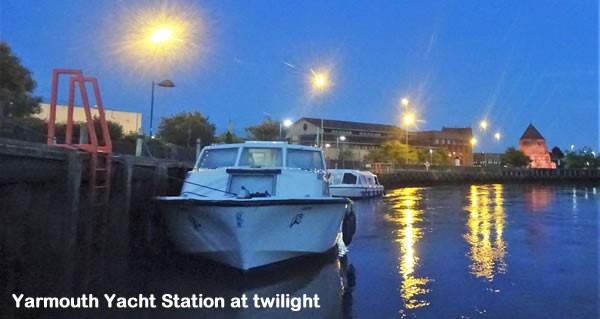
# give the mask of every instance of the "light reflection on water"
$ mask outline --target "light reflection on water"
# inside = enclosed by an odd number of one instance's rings
[[[468,212],[467,225],[467,233],[463,236],[465,240],[469,245],[470,271],[475,277],[484,278],[489,281],[493,281],[496,275],[506,273],[507,269],[507,265],[505,259],[507,252],[507,246],[503,238],[503,234],[505,225],[505,220],[503,192],[503,186],[499,184],[493,185],[484,185],[480,186],[474,185],[470,187],[468,199],[470,204],[464,209]]]
[[[414,309],[428,306],[431,303],[425,298],[429,290],[426,285],[432,280],[426,277],[420,277],[415,275],[415,270],[419,262],[418,252],[415,247],[416,243],[423,237],[423,230],[420,225],[422,221],[423,210],[421,204],[423,188],[408,187],[395,190],[388,195],[391,205],[391,210],[385,215],[387,220],[397,225],[398,227],[395,240],[400,246],[400,254],[398,270],[402,277],[401,294],[407,309]]]
[[[0,259],[0,281],[5,294],[0,300],[0,318],[18,318],[25,314],[35,318],[104,318],[108,317],[181,318],[442,318],[596,318],[600,301],[598,297],[598,205],[600,201],[596,187],[569,185],[506,184],[502,185],[453,185],[422,188],[409,187],[390,190],[385,199],[357,200],[354,205],[358,223],[357,232],[346,258],[338,260],[335,251],[267,267],[254,273],[244,274],[199,258],[179,255],[166,247],[159,251],[137,251],[141,246],[133,245],[131,255],[114,254],[107,242],[79,243],[77,254],[62,256],[45,252],[52,248],[38,241],[42,236],[23,237],[25,245],[12,247],[13,251],[23,246],[23,254]],[[321,308],[295,312],[284,309],[259,309],[185,310],[155,309],[92,313],[88,311],[46,312],[42,315],[13,309],[9,294],[14,292],[44,296],[114,293],[125,295],[175,293],[185,296],[195,293],[227,297],[256,293],[263,296],[317,294],[321,297]],[[44,216],[48,211],[33,204],[27,211],[17,207],[7,216],[18,217]],[[16,228],[6,235],[31,234],[39,228]]]

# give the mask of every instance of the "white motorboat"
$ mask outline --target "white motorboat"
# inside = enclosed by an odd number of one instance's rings
[[[321,150],[317,148],[298,145],[290,145],[284,142],[247,142],[242,144],[229,144],[208,146],[203,149],[193,170],[187,174],[180,196],[157,198],[161,212],[166,222],[168,235],[179,251],[188,254],[197,254],[233,267],[245,270],[310,253],[322,253],[333,247],[350,204],[350,200],[331,197],[325,179],[325,164]]]
[[[347,169],[334,169],[327,171],[330,175],[329,180],[329,186],[331,195],[337,197],[358,198],[382,196],[384,193],[384,187],[380,184],[376,175],[371,172]]]

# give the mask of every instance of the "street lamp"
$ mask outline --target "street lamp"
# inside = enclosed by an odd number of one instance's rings
[[[498,132],[497,131],[494,135],[494,137],[498,142],[501,138],[501,134]]]
[[[172,88],[175,87],[174,83],[170,80],[163,80],[157,83],[153,82],[152,80],[151,97],[150,117],[149,134],[152,139],[153,137],[153,124],[154,94],[155,86],[157,85],[160,87],[168,88]]]
[[[282,139],[283,139],[282,132],[282,125],[283,127],[284,128],[288,128],[292,126],[293,125],[293,121],[289,119],[284,119],[284,120],[279,122],[279,138]]]
[[[341,152],[339,143],[340,141],[344,142],[346,140],[346,136],[342,135],[340,137],[339,135],[337,139],[336,140],[336,146],[338,154],[337,155],[337,164],[339,167],[339,164],[341,156]],[[342,166],[344,166],[343,164]]]
[[[321,70],[312,70],[311,68],[311,76],[310,80],[312,89],[314,93],[320,93],[324,92],[330,87],[331,83],[328,71],[323,69]]]
[[[414,113],[409,111],[403,115],[402,120],[403,124],[405,128],[406,134],[406,144],[408,147],[408,130],[409,126],[413,126],[416,121],[416,117]]]
[[[408,107],[409,103],[409,99],[405,97],[401,99],[401,102],[402,106],[406,107],[404,108]]]
[[[311,87],[311,91],[315,94],[321,94],[328,90],[331,85],[331,82],[329,72],[327,69],[323,69],[317,70],[311,69],[310,80]],[[324,135],[324,121],[322,116],[321,118],[320,138],[319,145],[321,147],[323,147]]]
[[[485,120],[485,119],[481,121],[479,125],[482,130],[486,130],[487,129],[489,124],[487,120]]]
[[[470,143],[473,148],[477,143],[479,141],[474,137],[473,136],[470,140]]]

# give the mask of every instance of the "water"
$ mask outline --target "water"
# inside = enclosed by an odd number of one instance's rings
[[[166,250],[159,253],[138,253],[135,248],[130,255],[120,257],[109,252],[101,255],[77,254],[66,267],[52,267],[53,262],[34,254],[31,267],[23,267],[9,273],[12,288],[6,293],[22,291],[31,295],[74,295],[91,292],[101,297],[104,292],[124,295],[178,293],[181,297],[196,294],[229,298],[243,294],[260,296],[318,294],[321,308],[295,312],[285,309],[229,309],[214,311],[203,309],[180,310],[162,309],[119,311],[56,311],[40,313],[43,318],[78,318],[129,317],[160,318],[597,318],[599,314],[598,204],[600,188],[588,185],[557,186],[504,184],[399,188],[390,190],[384,199],[357,201],[355,205],[359,226],[347,257],[338,259],[334,250],[326,254],[267,267],[246,275],[210,262],[178,255]],[[9,317],[25,316],[38,317],[34,311],[15,311],[7,293],[2,312]]]

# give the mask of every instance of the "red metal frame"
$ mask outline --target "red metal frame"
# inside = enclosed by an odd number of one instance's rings
[[[47,144],[55,145],[61,147],[75,148],[83,150],[90,154],[89,171],[89,182],[90,198],[93,204],[107,204],[110,192],[112,143],[107,124],[104,111],[103,104],[97,79],[94,77],[85,77],[81,70],[73,69],[54,69],[52,75],[50,110],[48,122],[48,127]],[[66,125],[65,140],[65,144],[56,144],[55,139],[56,117],[56,109],[58,94],[59,79],[61,75],[65,75],[69,76],[69,85],[67,119]],[[75,96],[77,87],[79,90],[85,114],[90,143],[84,144],[73,144],[73,119]],[[89,98],[86,84],[91,84],[99,116],[103,145],[99,145],[99,142],[90,106]],[[97,202],[98,191],[104,189],[103,197]]]
[[[47,144],[68,147],[78,148],[90,152],[112,153],[112,144],[104,111],[103,104],[97,79],[94,77],[84,77],[81,70],[73,69],[54,69],[52,75],[52,80],[50,104],[50,112],[48,122],[48,127]],[[70,75],[69,82],[69,89],[68,106],[65,139],[65,144],[55,144],[56,109],[58,94],[59,79],[61,75]],[[88,130],[90,143],[86,144],[74,144],[72,140],[73,136],[73,117],[76,86],[78,87],[86,117],[86,123]],[[91,111],[86,84],[91,84],[98,111],[100,123],[103,145],[99,145],[93,117]]]

